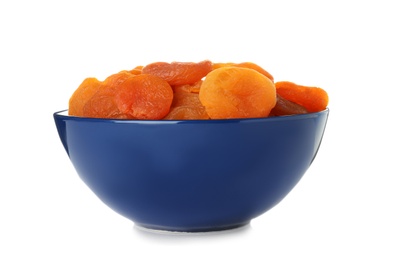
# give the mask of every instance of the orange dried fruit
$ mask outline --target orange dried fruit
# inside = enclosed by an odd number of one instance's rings
[[[191,88],[187,88],[187,86],[183,86],[183,88],[179,88],[173,95],[173,100],[170,111],[164,119],[169,120],[193,120],[210,119],[206,112],[205,108],[201,103],[199,99],[199,94],[191,91],[195,89],[191,85]]]
[[[95,78],[86,78],[79,86],[74,92],[69,100],[69,107],[68,114],[74,116],[83,116],[83,109],[88,100],[91,99],[94,94],[98,91],[102,84],[100,81]]]
[[[133,74],[129,71],[124,70],[117,73],[111,75],[106,78],[103,82],[103,84],[109,87],[117,88],[118,86],[128,78],[135,75],[136,74]]]
[[[191,85],[185,85],[179,86],[175,88],[174,87],[174,92],[186,92],[195,93],[199,93],[202,82],[202,80],[201,80]]]
[[[225,66],[214,70],[207,75],[201,86],[199,94],[199,98],[210,118],[215,119],[244,118],[267,117],[276,103],[276,92],[274,84],[269,78],[258,72],[252,69],[231,66],[229,67]]]
[[[115,97],[116,89],[108,85],[103,85],[99,90],[85,105],[83,109],[83,114],[85,117],[100,118],[128,119],[128,116],[120,112],[115,101]]]
[[[127,78],[136,76],[128,71],[124,70],[117,73],[111,75],[106,78],[101,85],[98,91],[86,103],[83,109],[83,115],[87,117],[101,118],[130,119],[130,116],[121,112],[118,107],[115,101],[115,94],[117,93],[119,85],[123,83]]]
[[[173,98],[173,91],[168,82],[156,76],[149,74],[141,74],[126,79],[123,83],[118,86],[115,98],[115,102],[120,112],[131,118],[140,119],[161,119],[168,114]]]
[[[328,94],[321,88],[304,86],[286,81],[274,82],[273,76],[257,64],[251,62],[233,63],[213,63],[208,60],[196,63],[192,62],[156,62],[143,66],[137,66],[130,70],[124,70],[109,76],[102,82],[94,78],[88,78],[84,80],[69,99],[69,115],[102,118],[131,119],[173,119],[177,120],[202,119],[248,118],[299,114],[320,111],[326,109],[328,102]]]
[[[237,63],[227,62],[229,63],[213,63],[213,69],[215,69],[223,67],[237,67],[248,68],[253,69],[267,77],[272,81],[274,81],[274,79],[272,75],[267,71],[260,66],[256,64],[251,62],[247,62]]]
[[[321,88],[317,87],[313,87],[298,85],[292,82],[286,81],[281,81],[275,83],[276,90],[279,95],[286,99],[302,106],[306,108],[310,112],[318,112],[323,110],[327,108],[328,102],[328,95],[326,91]]]
[[[304,107],[300,105],[290,101],[277,94],[277,101],[275,106],[271,111],[270,115],[273,116],[283,116],[287,115],[304,114],[308,113],[308,110]]]
[[[192,62],[174,62],[170,63],[162,62],[157,62],[146,65],[142,70],[142,74],[149,74],[157,76],[165,80],[172,86],[178,86],[182,85],[193,84],[200,80],[208,74],[212,69],[212,62],[207,60],[196,63]]]
[[[129,71],[131,74],[138,75],[142,73],[143,66],[136,66],[135,68]]]
[[[171,109],[169,113],[164,119],[165,120],[201,120],[210,119],[204,109],[198,109],[194,107],[188,106],[179,106],[181,107],[177,107],[171,108]]]

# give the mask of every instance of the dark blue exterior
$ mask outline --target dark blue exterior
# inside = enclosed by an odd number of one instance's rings
[[[283,199],[297,183],[306,171],[315,157],[323,135],[329,111],[302,115],[256,119],[185,121],[153,121],[113,120],[71,117],[58,112],[53,114],[60,138],[76,170],[81,178],[104,203],[117,212],[144,227],[165,230],[194,232],[227,229],[243,225],[271,208]]]

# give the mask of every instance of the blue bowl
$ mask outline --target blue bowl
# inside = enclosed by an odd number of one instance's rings
[[[301,115],[252,119],[172,121],[144,120],[118,120],[87,118],[68,116],[66,110],[54,113],[54,117],[59,136],[68,155],[78,174],[88,187],[110,208],[142,227],[150,229],[186,232],[214,231],[235,228],[245,225],[277,204],[292,190],[312,163],[317,153],[324,133],[329,109],[320,112]]]

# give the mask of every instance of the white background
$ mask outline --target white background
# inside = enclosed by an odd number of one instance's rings
[[[396,225],[395,200],[396,196],[395,137],[395,105],[396,45],[395,34],[396,16],[393,1],[253,1],[249,0],[237,1],[155,1],[151,0],[129,1],[6,1],[0,1],[0,161],[0,259],[254,259],[363,259],[395,259]],[[224,233],[182,236],[153,234],[139,231],[133,223],[110,210],[84,185],[75,172],[58,138],[52,115],[55,111],[66,109],[70,95],[85,77],[96,77],[101,80],[111,73],[156,61],[199,61],[206,59],[219,62],[256,62],[274,75],[276,81],[289,80],[300,84],[320,86],[329,92],[330,100],[330,116],[321,148],[315,161],[302,180],[286,199],[270,211],[253,220],[248,228]]]

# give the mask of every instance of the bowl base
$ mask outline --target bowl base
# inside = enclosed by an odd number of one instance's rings
[[[164,228],[158,228],[146,226],[141,224],[136,224],[135,222],[135,228],[142,231],[152,233],[170,235],[196,234],[205,233],[218,233],[223,232],[236,231],[242,229],[244,229],[249,226],[250,222],[251,221],[246,222],[228,226],[217,227],[192,229],[187,228],[179,229],[176,230],[171,228],[168,229]]]

